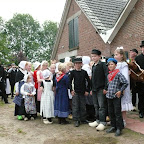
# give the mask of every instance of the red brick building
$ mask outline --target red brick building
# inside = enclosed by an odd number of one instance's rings
[[[92,49],[94,48],[98,49],[102,51],[102,55],[107,56],[111,56],[116,48],[122,46],[124,47],[124,50],[128,52],[130,49],[135,48],[140,51],[139,45],[144,38],[144,0],[67,0],[65,6],[60,25],[55,44],[52,55],[52,59],[62,60],[67,56],[71,57],[79,55],[83,56],[86,55],[90,55]]]

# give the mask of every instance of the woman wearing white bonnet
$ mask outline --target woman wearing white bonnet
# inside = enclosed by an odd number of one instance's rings
[[[43,60],[41,64],[41,68],[37,73],[37,77],[38,85],[37,98],[37,102],[38,108],[37,106],[37,111],[40,112],[40,107],[41,95],[42,93],[40,89],[41,82],[43,81],[43,76],[42,72],[47,69],[48,69],[48,63],[45,59],[44,62]]]
[[[35,70],[42,64],[40,62],[37,61],[34,63],[33,64]]]
[[[71,60],[71,58],[69,57],[65,57],[65,62],[70,62]]]
[[[92,121],[95,119],[95,112],[93,102],[92,95],[88,94],[90,95],[86,96],[86,106],[87,116],[87,120]],[[87,71],[88,75],[90,78],[91,80],[92,73],[90,65],[90,62],[91,60],[89,56],[83,56],[82,59],[83,64],[82,69],[86,71]]]
[[[91,77],[92,73],[91,75],[91,69],[89,63],[90,65],[90,60],[91,60],[89,56],[83,56],[82,59],[83,66],[82,67],[83,70],[87,71],[89,77]]]

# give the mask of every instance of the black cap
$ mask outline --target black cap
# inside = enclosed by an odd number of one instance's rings
[[[129,51],[132,51],[138,54],[138,53],[137,49],[132,49]]]
[[[141,41],[141,43],[140,47],[144,47],[144,41]]]
[[[74,59],[74,63],[82,63],[82,57],[78,56]]]
[[[92,54],[101,55],[101,51],[97,50],[98,49],[93,49],[91,53]]]

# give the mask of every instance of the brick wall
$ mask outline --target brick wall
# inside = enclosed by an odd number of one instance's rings
[[[139,0],[133,9],[125,22],[121,28],[111,44],[105,44],[101,38],[96,32],[96,31],[92,25],[83,13],[79,16],[79,44],[78,55],[84,56],[85,55],[90,55],[92,49],[95,48],[96,48],[102,51],[102,55],[108,56],[112,55],[117,46],[123,46],[126,52],[133,48],[137,48],[139,51],[140,53],[140,49],[139,46],[141,42],[141,40],[144,40],[144,0]],[[69,50],[69,40],[68,25],[66,22],[62,34],[60,40],[57,53],[56,56],[57,59],[58,54],[60,54]],[[71,4],[67,17],[68,18],[70,17],[80,10],[79,6],[76,4],[74,0],[72,0]]]

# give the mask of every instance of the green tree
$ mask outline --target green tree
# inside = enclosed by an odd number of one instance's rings
[[[17,54],[21,51],[28,59],[28,60],[32,60],[34,57],[35,51],[37,51],[40,46],[40,42],[41,28],[39,22],[35,21],[32,16],[28,14],[14,14],[13,18],[6,22],[6,26],[8,38],[9,42],[10,40],[9,48],[12,50],[13,54]]]
[[[6,36],[5,28],[5,24],[2,18],[0,16],[0,60],[1,64],[5,64],[4,65],[8,64],[12,62],[12,57],[13,59],[11,52],[11,51],[8,47],[7,34]]]
[[[40,35],[41,45],[40,50],[35,54],[38,60],[40,61],[45,60],[50,61],[51,56],[52,52],[56,37],[58,29],[57,25],[58,25],[57,23],[50,21],[45,21],[42,26],[41,37]]]

